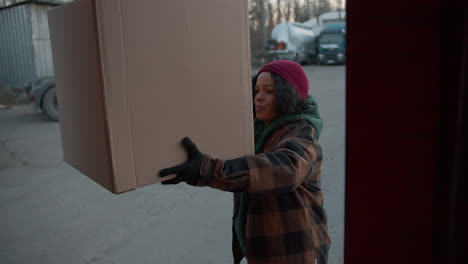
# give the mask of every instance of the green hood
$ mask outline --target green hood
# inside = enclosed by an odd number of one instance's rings
[[[255,152],[257,155],[262,148],[265,141],[269,136],[281,126],[289,122],[302,118],[306,119],[309,123],[313,126],[317,133],[317,137],[319,137],[323,127],[323,121],[319,113],[318,106],[316,99],[309,95],[305,100],[309,101],[311,106],[309,112],[301,114],[296,114],[284,116],[279,117],[275,119],[267,126],[264,125],[263,121],[255,120]]]

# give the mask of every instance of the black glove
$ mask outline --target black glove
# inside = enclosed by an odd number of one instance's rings
[[[177,184],[181,182],[185,182],[190,185],[195,186],[197,183],[200,176],[199,172],[201,164],[203,158],[203,154],[199,151],[195,144],[187,137],[185,137],[182,142],[188,154],[188,159],[185,163],[172,167],[163,169],[159,172],[159,176],[164,177],[172,174],[176,174],[175,178],[161,182],[165,185],[170,184]]]

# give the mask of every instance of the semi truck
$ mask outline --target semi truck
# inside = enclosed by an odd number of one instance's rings
[[[316,41],[317,51],[317,61],[319,65],[328,64],[345,64],[346,58],[346,23],[331,23],[325,25],[319,35]]]
[[[269,41],[265,56],[267,61],[280,60],[290,60],[298,63],[305,64],[313,63],[316,56],[315,40],[316,36],[310,27],[305,26],[300,23],[287,22],[285,23],[280,23],[273,28],[271,35],[271,40]]]

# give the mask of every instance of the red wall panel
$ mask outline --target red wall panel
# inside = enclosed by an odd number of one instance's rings
[[[345,263],[431,263],[434,190],[437,170],[439,119],[440,25],[440,5],[438,1],[357,1],[349,0],[347,4],[347,41],[346,118],[346,186]]]

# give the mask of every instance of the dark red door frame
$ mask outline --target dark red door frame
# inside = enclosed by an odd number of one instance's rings
[[[468,220],[466,216],[466,178],[468,174],[464,157],[468,148],[466,137],[468,133],[466,122],[468,105],[466,89],[467,40],[466,1],[406,0],[378,1],[374,0],[348,0],[347,5],[346,134],[346,203],[345,230],[345,264],[378,263],[458,263],[464,253],[466,227]]]

